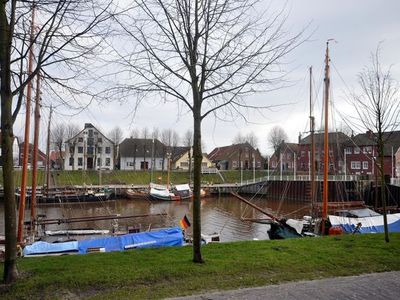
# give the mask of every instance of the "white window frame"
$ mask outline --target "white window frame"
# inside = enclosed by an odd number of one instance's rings
[[[351,169],[354,170],[360,170],[361,168],[361,162],[359,161],[351,161]]]
[[[367,170],[369,167],[369,162],[368,161],[364,161],[363,160],[362,165],[363,170]]]

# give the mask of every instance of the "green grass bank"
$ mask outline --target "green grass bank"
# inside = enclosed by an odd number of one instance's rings
[[[52,177],[56,186],[80,185],[84,184],[91,185],[99,185],[100,183],[104,185],[121,184],[148,185],[151,179],[151,173],[148,171],[124,171],[120,170],[104,171],[62,171],[52,171]],[[253,171],[249,170],[244,170],[241,176],[240,171],[222,171],[221,173],[224,179],[222,179],[218,174],[203,174],[202,179],[203,183],[223,183],[224,181],[230,183],[240,182],[242,175],[242,180],[244,181],[253,179]],[[170,181],[176,184],[189,182],[189,172],[173,171],[170,176]],[[158,171],[153,173],[153,182],[167,183],[167,172]],[[42,170],[38,170],[37,180],[39,187],[45,183],[45,172]],[[21,170],[15,170],[14,175],[16,186],[20,186],[21,182]],[[266,175],[266,170],[262,171],[256,171],[255,176],[258,178]],[[30,170],[28,173],[28,185],[31,186],[32,173]],[[0,185],[4,185],[3,182],[2,170],[0,170]]]
[[[18,259],[18,268],[22,277],[13,287],[1,287],[1,299],[59,299],[63,298],[116,299],[153,299],[202,293],[220,290],[259,286],[297,280],[307,280],[337,276],[345,276],[366,273],[400,270],[400,234],[390,234],[391,242],[385,244],[383,234],[371,235],[351,235],[321,238],[310,238],[273,241],[254,241],[216,244],[210,244],[203,247],[204,264],[192,264],[191,259],[191,247],[166,248],[133,250],[122,252],[55,257],[31,258]],[[2,277],[2,264],[0,273]]]

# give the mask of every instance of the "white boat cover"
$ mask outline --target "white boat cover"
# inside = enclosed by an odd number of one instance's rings
[[[176,190],[179,191],[185,191],[190,190],[190,188],[188,184],[182,184],[178,185],[175,185]]]
[[[358,223],[361,223],[361,227],[359,230],[360,233],[383,233],[384,229],[383,216],[376,216],[357,218],[346,217],[329,215],[329,219],[333,227],[334,226],[338,226],[342,227],[344,231],[349,233],[353,232],[356,228]],[[388,228],[389,232],[400,232],[400,213],[395,214],[388,214],[387,216]]]
[[[287,219],[286,224],[295,229],[298,234],[301,234],[303,229],[304,224],[302,220]]]
[[[168,189],[164,189],[162,190],[154,188],[151,188],[150,193],[150,195],[156,195],[164,197],[174,196],[174,194],[170,193]]]

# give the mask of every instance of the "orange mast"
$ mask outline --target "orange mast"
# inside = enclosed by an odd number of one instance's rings
[[[29,146],[30,124],[31,101],[32,91],[32,80],[30,80],[27,85],[26,106],[26,118],[25,123],[24,142],[24,146],[22,167],[21,192],[19,206],[18,222],[18,226],[17,239],[18,243],[23,243],[23,228],[25,208],[26,194],[27,176],[27,172],[29,152]],[[33,61],[33,42],[35,23],[35,5],[33,5],[32,12],[32,16],[30,36],[30,47],[28,63],[28,76],[32,75]]]
[[[322,235],[326,234],[325,233],[325,224],[327,220],[328,200],[328,181],[329,159],[329,149],[328,145],[329,141],[328,136],[328,112],[329,102],[330,80],[330,76],[329,71],[330,73],[329,64],[330,61],[329,56],[329,41],[328,39],[326,48],[325,67],[325,76],[324,80],[325,84],[324,93],[325,116],[324,131],[324,170],[323,191],[323,195],[322,218]]]

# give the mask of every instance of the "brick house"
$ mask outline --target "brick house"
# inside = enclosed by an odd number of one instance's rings
[[[330,132],[328,135],[329,163],[329,174],[344,174],[344,153],[345,143],[349,141],[350,138],[345,134],[341,132]],[[304,138],[299,137],[298,155],[297,160],[298,172],[308,173],[310,170],[311,148],[311,135],[309,135]],[[323,172],[324,166],[324,133],[314,134],[315,152],[315,168],[318,174],[319,173]]]
[[[270,158],[269,162],[270,166],[268,166],[270,170],[275,170],[280,171],[281,165],[282,162],[282,170],[285,172],[293,172],[294,170],[297,159],[298,148],[298,144],[294,143],[287,143],[283,141],[282,141],[281,145],[280,145],[278,150],[274,152],[274,153]]]
[[[46,164],[46,154],[39,149],[38,150],[38,154],[37,167],[40,168],[44,168]],[[23,159],[24,155],[24,151],[25,143],[23,142],[19,144],[19,166],[22,166]],[[30,143],[29,145],[28,156],[28,166],[32,166],[31,165],[33,162],[33,144]]]
[[[218,147],[213,150],[208,154],[208,158],[213,162],[218,169],[222,170],[226,170],[249,169],[253,169],[253,162],[255,162],[255,169],[262,169],[264,165],[264,160],[260,153],[258,149],[254,149],[250,144],[246,142],[246,143],[235,144],[228,146]]]
[[[374,162],[378,158],[375,134],[371,131],[367,131],[366,133],[358,134],[345,144],[346,163],[349,174],[366,175],[373,175],[377,174],[377,168]],[[400,131],[395,131],[391,132],[385,132],[383,136],[385,142],[384,149],[384,175],[396,176],[395,171],[396,164],[395,161],[395,157],[398,152],[400,145]]]

